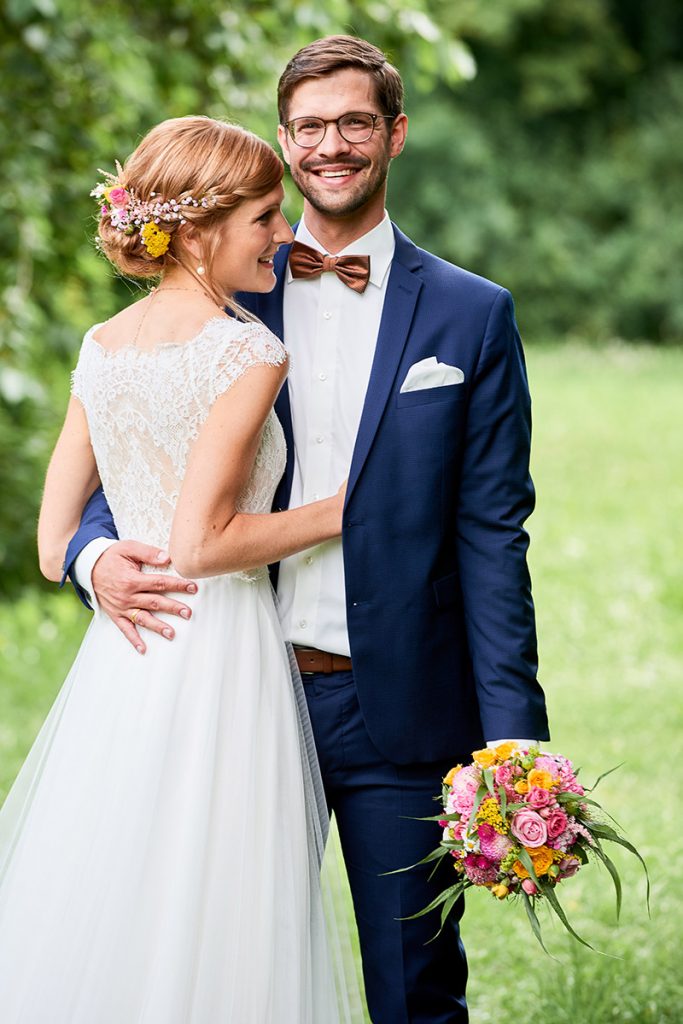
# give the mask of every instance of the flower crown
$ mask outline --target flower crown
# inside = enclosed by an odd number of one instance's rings
[[[188,194],[179,199],[163,199],[155,192],[150,192],[150,200],[142,200],[133,190],[122,185],[123,168],[116,160],[117,175],[98,169],[106,180],[97,184],[90,193],[100,204],[101,217],[109,217],[111,226],[129,236],[139,230],[143,247],[155,259],[167,252],[171,239],[171,234],[159,227],[160,223],[187,223],[184,213],[186,207],[205,208],[216,205],[217,198],[204,196],[198,199]]]

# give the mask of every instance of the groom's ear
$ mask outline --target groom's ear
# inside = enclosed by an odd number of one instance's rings
[[[282,153],[284,159],[288,166],[290,165],[289,140],[289,135],[284,126],[281,123],[278,127],[278,140]]]

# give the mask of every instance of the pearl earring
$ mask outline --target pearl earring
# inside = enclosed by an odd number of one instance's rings
[[[201,264],[197,266],[197,274],[201,276],[205,273],[204,267]]]

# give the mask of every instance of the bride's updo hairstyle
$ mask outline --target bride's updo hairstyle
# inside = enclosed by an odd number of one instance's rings
[[[166,120],[154,127],[129,157],[118,175],[92,192],[101,204],[98,245],[106,256],[125,277],[158,278],[176,264],[189,271],[219,306],[227,301],[212,276],[213,261],[220,243],[220,232],[230,214],[243,200],[261,197],[277,186],[283,177],[284,167],[274,148],[253,133],[237,125],[203,116],[188,116]],[[188,236],[199,242],[204,275],[197,275],[198,260],[188,251],[186,243]],[[154,206],[172,203],[158,217],[153,214]]]

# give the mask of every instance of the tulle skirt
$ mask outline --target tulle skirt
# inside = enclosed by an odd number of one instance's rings
[[[190,622],[174,618],[175,641],[147,634],[148,654],[139,656],[104,615],[93,621],[57,700],[0,814],[0,1014],[4,1024],[332,1024],[339,1019],[318,887],[322,824],[321,795],[307,749],[305,712],[298,707],[268,577],[252,581],[226,576],[200,582]]]

